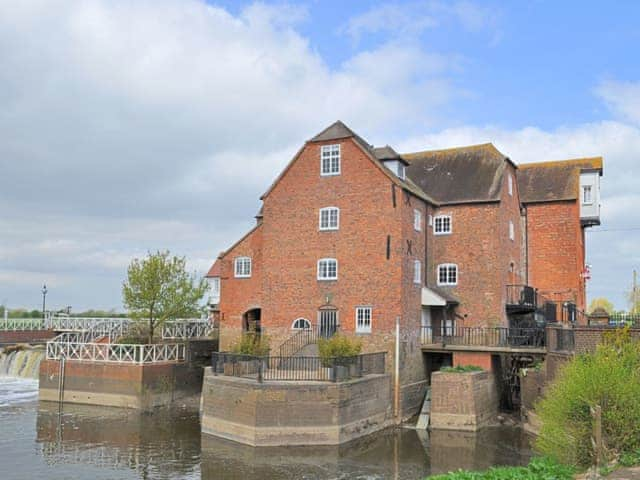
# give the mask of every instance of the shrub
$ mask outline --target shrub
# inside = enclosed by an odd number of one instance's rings
[[[362,347],[362,343],[357,340],[351,339],[343,335],[336,335],[328,339],[320,339],[318,342],[319,355],[321,359],[323,366],[327,367],[331,366],[332,358],[337,358],[337,364],[345,364],[344,360],[350,357],[354,357],[360,354]]]
[[[602,429],[605,454],[609,460],[618,455],[628,454],[640,450],[640,342],[632,339],[628,329],[618,329],[605,337],[594,354],[578,356],[564,366],[555,382],[550,386],[545,397],[535,406],[542,423],[542,428],[535,445],[537,450],[546,455],[552,456],[563,463],[582,466],[588,466],[594,463],[594,451],[591,438],[593,430],[591,408],[597,405],[602,407]]]
[[[235,345],[233,349],[232,348],[233,353],[256,356],[265,356],[269,355],[270,349],[269,340],[267,336],[258,334],[254,332],[246,332],[242,334],[239,343]]]
[[[484,369],[478,366],[472,365],[459,366],[454,367],[444,367],[440,369],[441,372],[450,373],[462,373],[475,372],[484,371]]]

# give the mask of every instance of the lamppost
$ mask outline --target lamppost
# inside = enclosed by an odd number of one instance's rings
[[[44,284],[42,289],[43,301],[43,305],[42,309],[43,315],[43,319],[46,318],[46,295],[48,291],[46,285],[47,284]]]

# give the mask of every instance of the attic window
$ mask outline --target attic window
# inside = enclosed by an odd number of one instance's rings
[[[515,229],[513,221],[510,220],[509,223],[509,236],[510,240],[514,241],[515,239]]]
[[[513,177],[510,173],[508,176],[508,192],[510,196],[513,196]]]
[[[325,145],[321,147],[321,175],[324,176],[339,175],[341,170],[340,165],[340,147],[339,143],[334,145]]]
[[[592,204],[593,203],[592,196],[592,186],[590,185],[587,185],[583,186],[583,199],[582,203],[586,205]]]
[[[251,277],[251,257],[239,257],[235,259],[235,267],[234,269],[236,278],[247,278]]]
[[[406,178],[406,166],[403,164],[399,164],[398,167],[398,177],[403,180],[407,179]]]

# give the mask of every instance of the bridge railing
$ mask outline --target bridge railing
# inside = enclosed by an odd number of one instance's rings
[[[113,326],[119,324],[127,324],[131,322],[131,320],[127,318],[113,317],[81,317],[59,316],[48,316],[44,322],[45,328],[58,331],[80,331],[89,330],[100,324],[105,324],[105,322]]]
[[[207,320],[193,319],[187,319],[183,320],[175,320],[164,322],[162,329],[162,339],[177,339],[209,337],[216,329],[212,323]]]
[[[46,356],[47,360],[58,360],[62,358],[69,360],[76,360],[98,362],[142,364],[157,363],[180,363],[186,360],[186,348],[184,344],[114,344],[62,342],[47,342]]]
[[[5,320],[0,318],[0,331],[24,331],[41,330],[45,329],[45,321],[41,318],[25,318],[15,319],[9,318]]]

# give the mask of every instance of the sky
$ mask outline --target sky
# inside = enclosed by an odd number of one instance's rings
[[[47,283],[49,307],[121,309],[121,288],[130,259],[164,248],[187,258],[190,270],[204,274],[219,252],[227,248],[254,224],[260,196],[303,143],[338,118],[374,145],[390,144],[400,152],[491,142],[517,163],[602,155],[604,159],[602,226],[587,230],[587,261],[592,267],[587,297],[605,296],[623,309],[634,269],[640,267],[640,2],[536,1],[525,2],[455,1],[368,2],[308,1],[299,3],[185,0],[0,0],[0,302],[13,307],[40,308],[42,283]]]

